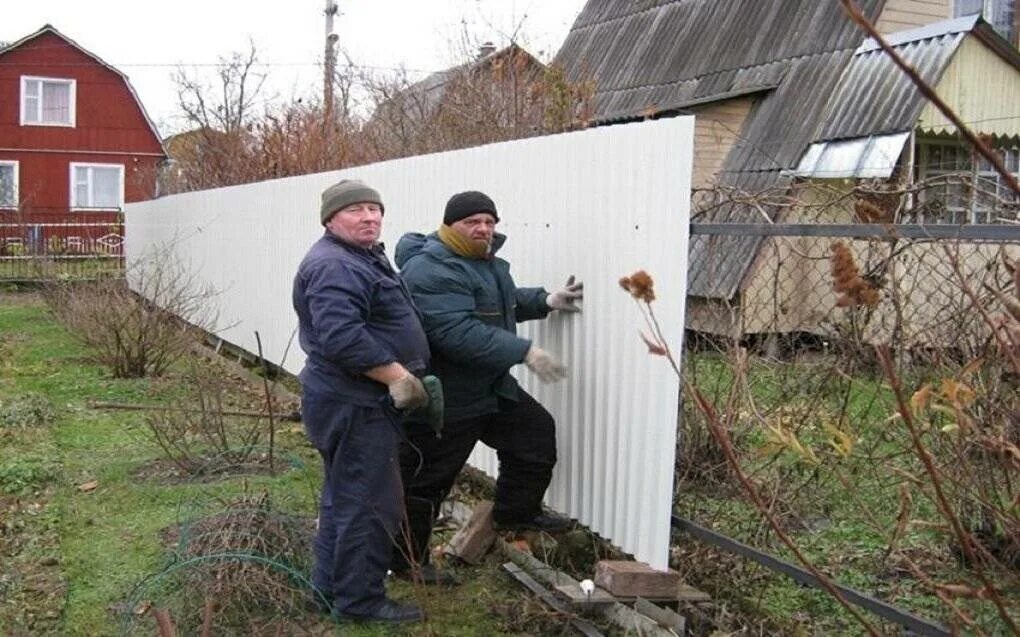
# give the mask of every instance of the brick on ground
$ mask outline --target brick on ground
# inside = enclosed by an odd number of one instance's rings
[[[452,555],[470,564],[478,564],[489,550],[496,539],[496,533],[493,527],[492,518],[493,501],[481,501],[473,510],[467,522],[451,539],[445,551],[447,555]]]

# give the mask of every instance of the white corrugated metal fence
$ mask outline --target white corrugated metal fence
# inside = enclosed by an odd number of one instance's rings
[[[508,259],[518,286],[544,285],[550,291],[574,274],[585,283],[584,312],[521,325],[521,332],[563,359],[571,371],[567,381],[545,387],[520,365],[516,372],[524,387],[538,398],[557,418],[559,459],[547,498],[550,507],[576,518],[636,557],[662,569],[667,564],[679,382],[665,359],[649,356],[637,333],[644,327],[638,307],[617,285],[620,277],[644,268],[657,280],[655,310],[671,343],[678,348],[682,337],[686,276],[693,119],[685,117],[604,128],[386,162],[353,169],[167,197],[126,207],[126,252],[130,268],[155,247],[171,244],[179,260],[219,291],[216,299],[222,338],[254,352],[257,329],[269,360],[280,361],[297,321],[291,306],[291,279],[303,254],[322,232],[318,212],[320,191],[341,178],[361,178],[381,191],[386,207],[383,236],[390,250],[404,232],[431,232],[439,225],[446,200],[455,192],[480,189],[493,197],[502,218],[498,230],[509,237],[500,255]],[[495,455],[475,449],[471,463],[494,474]],[[295,342],[283,366],[296,374],[304,359]]]

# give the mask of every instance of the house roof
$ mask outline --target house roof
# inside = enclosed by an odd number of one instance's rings
[[[411,114],[429,116],[436,110],[444,98],[449,82],[476,69],[481,69],[511,54],[522,54],[526,56],[530,63],[544,68],[542,63],[527,51],[514,43],[504,48],[459,65],[435,72],[401,90],[388,101],[392,102],[413,99],[417,107],[417,111]]]
[[[569,80],[578,81],[590,76],[597,80],[595,122],[600,123],[646,117],[651,110],[674,110],[718,96],[771,89],[779,86],[798,58],[855,48],[863,38],[856,26],[829,2],[814,0],[758,0],[751,2],[684,0],[588,0],[553,62],[563,67]],[[874,17],[884,0],[865,0],[861,3],[868,15]]]
[[[809,0],[704,1],[700,0],[588,0],[555,59],[571,81],[595,79],[595,122],[606,123],[644,118],[655,113],[676,112],[696,104],[728,99],[740,91],[761,93],[720,171],[719,182],[749,192],[757,192],[793,181],[784,171],[795,166],[806,147],[813,141],[842,69],[865,37],[834,3]],[[763,240],[758,237],[691,237],[688,278],[689,295],[730,299],[737,291]],[[758,207],[728,204],[702,214],[701,220],[745,222],[764,221]],[[863,0],[860,4],[868,17],[876,18],[885,0]]]
[[[912,130],[928,101],[913,83],[879,47],[875,41],[868,39],[855,52],[841,79],[824,119],[824,126],[815,141],[823,141],[900,133]],[[974,15],[891,34],[887,40],[904,60],[913,67],[924,81],[931,86],[937,84],[965,38],[970,33],[1020,71],[1020,54],[995,32],[992,27],[978,16]]]
[[[719,183],[751,193],[788,186],[807,149],[817,142],[900,133],[912,128],[926,102],[913,85],[840,9],[837,3],[814,0],[642,0],[589,0],[555,59],[571,81],[595,79],[595,122],[604,124],[678,112],[693,105],[728,99],[742,92],[760,93],[718,174]],[[922,73],[922,77],[936,83],[968,32],[1016,66],[1020,60],[1015,50],[976,15],[886,36]],[[712,298],[732,298],[737,292],[763,241],[759,237],[691,237],[688,294]],[[760,222],[776,212],[759,206],[729,204],[703,212],[699,220],[718,222]],[[885,0],[858,0],[864,14],[874,22],[885,5]]]
[[[124,82],[139,108],[154,137],[162,149],[165,156],[167,154],[157,129],[132,85],[127,75],[103,60],[71,39],[49,24],[46,24],[38,30],[16,41],[4,45],[0,44],[0,57],[45,34],[50,33],[62,39],[95,61],[100,65],[117,74]]]

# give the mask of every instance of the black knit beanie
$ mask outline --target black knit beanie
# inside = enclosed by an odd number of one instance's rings
[[[451,197],[446,205],[443,221],[444,225],[450,225],[465,218],[478,213],[491,213],[498,222],[499,217],[494,203],[491,198],[481,192],[475,191],[468,191],[456,194]]]

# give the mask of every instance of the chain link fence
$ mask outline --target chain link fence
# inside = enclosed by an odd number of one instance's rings
[[[788,224],[696,223],[692,225],[691,292],[703,295],[688,297],[684,379],[687,386],[677,458],[676,513],[693,522],[802,564],[794,548],[831,579],[962,631],[998,634],[1015,628],[1020,565],[1020,271],[1020,225]],[[793,586],[789,581],[689,540],[677,543],[674,558],[693,581],[719,583],[718,593],[758,607],[790,624],[829,634],[857,634],[861,627],[832,601]],[[712,413],[689,398],[695,390],[705,397]],[[732,441],[735,458],[724,453],[719,434]]]

